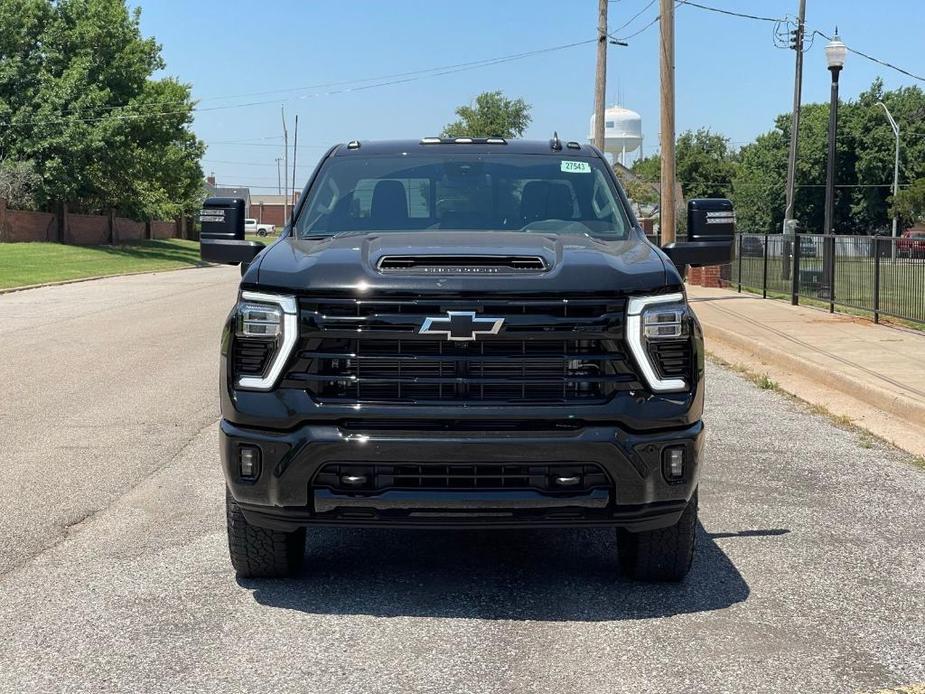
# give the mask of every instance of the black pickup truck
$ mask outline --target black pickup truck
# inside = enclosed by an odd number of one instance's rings
[[[475,138],[350,143],[330,148],[310,178],[281,237],[268,246],[244,239],[244,202],[233,198],[209,198],[201,213],[201,253],[207,261],[243,265],[238,301],[228,318],[221,341],[221,455],[227,486],[227,524],[232,564],[240,577],[283,576],[299,571],[308,529],[320,525],[417,528],[499,528],[599,526],[616,528],[621,571],[640,580],[681,580],[689,571],[695,539],[698,479],[703,450],[703,349],[701,329],[687,302],[682,278],[686,267],[730,262],[734,229],[732,206],[727,200],[691,200],[688,211],[688,241],[659,249],[647,240],[607,159],[593,146],[555,139],[536,142]]]

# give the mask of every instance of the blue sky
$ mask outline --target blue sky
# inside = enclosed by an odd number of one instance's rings
[[[311,1],[305,0],[140,0],[143,32],[161,42],[168,73],[192,84],[201,108],[194,130],[210,146],[202,166],[222,183],[251,185],[255,192],[276,192],[276,157],[282,156],[280,105],[284,104],[290,118],[300,115],[299,188],[328,144],[356,139],[434,136],[453,116],[454,109],[483,91],[498,89],[533,105],[533,122],[526,136],[547,139],[555,129],[565,139],[586,139],[593,98],[595,51],[593,43],[476,69],[339,94],[322,94],[348,85],[300,90],[296,88],[345,81],[361,87],[360,80],[493,58],[595,38],[597,0],[467,0],[463,2],[396,0]],[[677,131],[707,126],[741,145],[771,127],[775,114],[789,111],[792,96],[793,52],[773,47],[772,24],[719,15],[683,5],[677,9]],[[921,49],[925,4],[919,0],[882,0],[876,3],[848,0],[807,0],[807,25],[831,33],[836,25],[847,44],[919,74],[925,73]],[[658,24],[629,40],[629,48],[609,47],[608,103],[617,102],[642,114],[646,153],[658,149]],[[880,74],[889,88],[922,83],[851,54],[842,76],[842,96],[853,97]],[[638,19],[617,34],[624,37],[642,28],[657,16],[658,1],[620,0],[610,3],[610,25],[614,30],[642,10]],[[820,39],[806,57],[803,102],[828,100],[829,80]],[[796,14],[798,0],[702,0],[704,5],[774,17]],[[268,102],[246,107],[224,108],[253,102]]]

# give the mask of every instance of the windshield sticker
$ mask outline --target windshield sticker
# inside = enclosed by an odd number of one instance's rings
[[[591,167],[588,162],[563,160],[560,167],[562,172],[573,173],[591,173]]]

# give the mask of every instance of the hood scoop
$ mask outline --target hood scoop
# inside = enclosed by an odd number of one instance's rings
[[[416,274],[453,275],[512,274],[546,272],[549,268],[545,259],[539,256],[521,255],[385,255],[379,261],[376,268],[383,273],[398,272]]]

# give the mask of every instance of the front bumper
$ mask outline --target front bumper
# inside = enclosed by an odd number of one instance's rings
[[[554,429],[488,431],[462,430],[425,431],[345,427],[330,423],[308,424],[291,431],[279,432],[242,427],[223,419],[221,426],[221,449],[224,472],[229,489],[251,524],[286,530],[311,525],[434,527],[519,527],[610,526],[639,531],[674,525],[697,487],[703,442],[703,426],[700,421],[683,428],[634,434],[615,426],[595,424],[562,431]],[[347,493],[312,486],[320,469],[327,464],[407,464],[420,466],[526,464],[598,465],[608,477],[607,488],[566,494],[526,489],[483,490],[398,489],[367,493]],[[668,482],[662,470],[663,449],[681,445],[685,451],[685,471],[682,479]],[[260,472],[255,480],[241,479],[238,460],[241,447],[257,447],[260,452]]]

